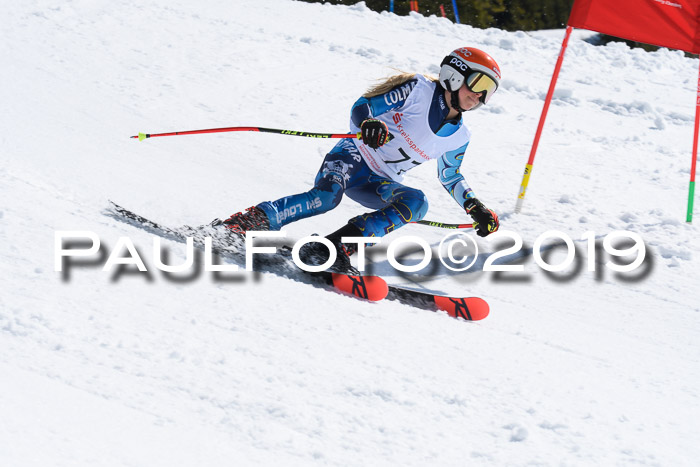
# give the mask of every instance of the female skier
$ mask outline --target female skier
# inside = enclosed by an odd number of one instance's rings
[[[470,132],[461,119],[462,112],[473,110],[487,103],[500,84],[501,73],[496,61],[486,53],[473,47],[465,47],[453,51],[442,61],[438,80],[419,74],[399,74],[368,90],[352,107],[350,129],[353,133],[361,132],[361,140],[343,139],[326,156],[310,191],[285,197],[274,201],[266,201],[234,215],[222,223],[236,233],[243,236],[247,230],[277,230],[289,223],[326,212],[338,206],[344,194],[373,211],[354,217],[344,226],[326,237],[335,245],[338,255],[332,269],[343,271],[350,267],[349,256],[356,252],[356,244],[342,244],[341,237],[380,237],[410,222],[422,219],[428,210],[428,203],[423,191],[400,184],[404,173],[428,160],[438,159],[438,178],[444,187],[473,220],[477,234],[483,238],[499,228],[498,216],[478,200],[460,172],[460,165],[470,139]],[[307,247],[315,246],[321,250],[312,250],[313,264],[324,264],[330,253],[317,243],[308,243]]]

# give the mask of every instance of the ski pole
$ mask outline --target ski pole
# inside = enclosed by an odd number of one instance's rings
[[[224,128],[220,128],[196,130],[178,131],[174,132],[151,134],[140,133],[134,136],[129,137],[133,139],[138,138],[140,142],[145,139],[155,137],[213,133],[228,132],[247,131],[273,133],[286,135],[307,137],[314,138],[361,138],[361,133],[336,134],[328,133],[318,133],[268,128],[258,127],[228,127]],[[390,140],[393,137],[389,136]]]
[[[418,223],[416,224],[426,225],[439,228],[450,229],[467,229],[475,227],[473,224],[455,224],[445,223],[427,220],[419,220],[421,221],[411,222],[412,223]]]

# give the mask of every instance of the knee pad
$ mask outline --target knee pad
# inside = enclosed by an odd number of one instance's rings
[[[406,209],[406,214],[411,217],[406,222],[415,222],[423,219],[427,213],[429,206],[427,196],[422,191],[413,189],[405,194],[399,195],[393,204],[397,203],[397,206],[404,206],[400,209]]]
[[[429,205],[426,195],[422,191],[406,187],[394,192],[392,202],[381,210],[394,211],[394,214],[403,224],[420,220],[426,215]]]

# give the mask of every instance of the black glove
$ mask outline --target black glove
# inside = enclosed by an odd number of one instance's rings
[[[497,214],[493,210],[487,209],[477,198],[469,198],[464,204],[464,208],[474,221],[473,224],[474,228],[479,236],[484,237],[498,230],[499,226],[499,222]]]
[[[361,136],[363,143],[371,148],[376,149],[388,142],[388,138],[389,132],[386,124],[382,121],[370,118],[363,121],[360,126],[361,130]]]

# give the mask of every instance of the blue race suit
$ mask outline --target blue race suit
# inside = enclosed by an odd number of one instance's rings
[[[373,211],[353,218],[348,222],[356,226],[366,237],[380,237],[408,223],[422,219],[428,211],[428,201],[423,191],[400,184],[402,174],[425,159],[438,158],[438,177],[444,187],[461,206],[474,195],[461,174],[460,167],[469,139],[469,134],[461,120],[445,120],[449,110],[444,98],[444,91],[437,83],[426,80],[421,74],[413,79],[396,87],[384,94],[368,98],[362,97],[354,105],[351,112],[351,129],[356,130],[365,118],[379,118],[386,122],[397,140],[403,135],[406,141],[395,141],[406,148],[391,149],[382,154],[381,148],[370,155],[362,153],[370,150],[360,142],[356,143],[349,139],[341,140],[326,156],[310,191],[263,203],[257,205],[268,215],[271,230],[278,230],[288,223],[326,212],[338,206],[344,194]],[[426,127],[438,144],[424,146],[434,148],[444,139],[451,138],[451,148],[437,155],[426,155],[402,128],[401,117],[416,109],[420,103],[419,114],[425,114]],[[380,157],[383,169],[374,161]],[[422,94],[411,94],[417,87]],[[409,147],[418,152],[422,159],[414,154]],[[389,165],[397,161],[402,164]]]

